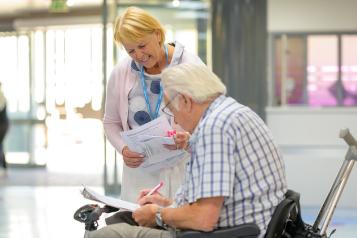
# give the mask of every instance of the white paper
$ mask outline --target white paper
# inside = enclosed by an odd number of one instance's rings
[[[119,199],[118,199],[111,197],[101,195],[93,190],[83,185],[84,187],[82,191],[81,192],[82,195],[87,199],[95,201],[108,205],[112,207],[133,211],[140,207],[138,204],[134,203],[133,203]]]
[[[122,132],[121,134],[123,139],[128,146],[130,150],[140,153],[145,154],[144,162],[138,167],[148,172],[153,172],[167,167],[171,167],[181,160],[185,151],[183,150],[170,150],[163,145],[167,144],[171,145],[175,144],[175,143],[172,137],[166,137],[168,131],[173,129],[170,125],[166,116],[162,116],[141,126],[132,130]]]
[[[159,136],[143,135],[138,138],[141,142],[149,141],[153,141],[159,144],[166,145],[175,145],[175,142],[173,137]]]

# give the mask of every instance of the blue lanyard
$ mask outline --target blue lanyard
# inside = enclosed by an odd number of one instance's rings
[[[160,90],[158,99],[156,105],[155,109],[155,113],[154,115],[151,109],[150,102],[147,91],[147,86],[145,82],[144,70],[143,66],[141,66],[140,73],[140,77],[144,95],[148,111],[152,120],[158,117],[159,111],[161,105],[163,94],[163,89],[160,81]],[[164,46],[166,61],[166,65],[168,65],[168,49],[165,44]]]

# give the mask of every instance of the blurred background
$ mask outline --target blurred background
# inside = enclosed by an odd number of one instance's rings
[[[338,136],[340,128],[348,128],[357,138],[357,1],[350,0],[144,0],[0,0],[0,80],[7,105],[10,127],[3,144],[9,169],[0,169],[0,238],[12,238],[23,237],[32,238],[83,237],[84,226],[71,218],[75,210],[88,202],[78,193],[83,183],[104,194],[120,197],[121,170],[122,162],[121,157],[105,139],[102,126],[103,109],[107,79],[113,67],[127,52],[115,45],[113,39],[113,21],[127,6],[136,6],[146,9],[165,25],[167,41],[179,41],[190,51],[198,55],[224,82],[229,90],[228,94],[254,110],[266,121],[281,149],[285,159],[289,187],[300,192],[304,218],[309,224],[313,222],[341,166],[348,148]],[[357,236],[357,190],[353,188],[357,183],[357,172],[353,170],[337,208],[330,230],[337,229],[333,237],[350,238]]]

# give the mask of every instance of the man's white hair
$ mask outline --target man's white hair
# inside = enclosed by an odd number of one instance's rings
[[[170,67],[164,70],[161,78],[165,91],[172,101],[177,94],[184,94],[190,96],[194,102],[198,103],[202,103],[214,98],[215,97],[222,94],[226,94],[226,88],[218,76],[213,73],[207,66],[203,65],[188,63],[183,63],[176,66]],[[177,104],[173,103],[173,107],[177,108]]]

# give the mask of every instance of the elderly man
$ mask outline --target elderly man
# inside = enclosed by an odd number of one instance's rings
[[[173,116],[175,120],[182,128],[191,133],[187,149],[191,154],[191,158],[186,167],[185,181],[175,195],[175,201],[171,201],[157,193],[146,197],[147,190],[141,193],[139,202],[142,206],[133,213],[133,219],[141,226],[134,226],[123,223],[110,225],[92,233],[90,237],[104,237],[108,238],[125,237],[175,237],[173,230],[177,229],[205,231],[211,231],[215,229],[235,226],[246,223],[256,223],[260,229],[263,237],[276,206],[282,200],[287,189],[283,160],[269,130],[262,120],[249,108],[240,104],[232,98],[225,96],[226,88],[219,78],[205,66],[190,64],[181,64],[165,70],[162,75],[162,80],[166,105],[163,111]]]

